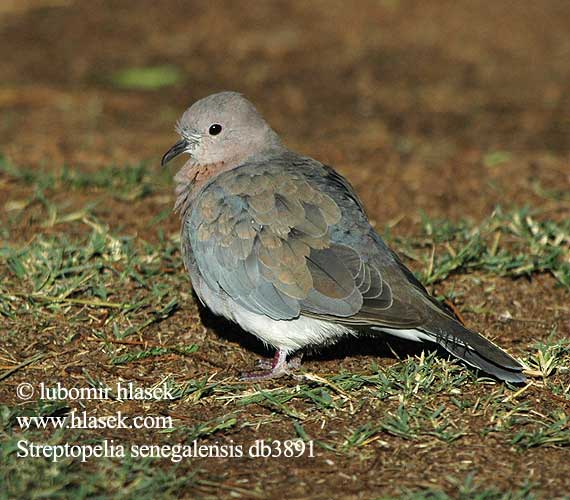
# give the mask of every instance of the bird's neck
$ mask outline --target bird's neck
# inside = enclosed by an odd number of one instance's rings
[[[176,184],[175,192],[177,196],[174,208],[174,211],[180,214],[181,219],[184,219],[186,214],[191,207],[193,201],[206,183],[224,172],[237,167],[245,162],[256,158],[256,153],[243,159],[243,155],[232,158],[225,161],[201,164],[190,158],[186,163],[174,177]],[[286,151],[279,141],[264,150],[268,158],[276,152]]]
[[[176,183],[175,192],[177,196],[174,209],[183,218],[190,207],[197,194],[207,181],[223,172],[235,167],[234,162],[222,162],[206,164],[202,164],[189,160],[175,176],[174,179]]]

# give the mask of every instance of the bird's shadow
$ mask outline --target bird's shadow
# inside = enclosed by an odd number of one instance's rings
[[[383,358],[400,359],[420,354],[425,348],[425,344],[402,339],[392,336],[379,334],[371,335],[364,332],[357,336],[347,335],[328,345],[309,347],[303,350],[304,359],[308,361],[315,360],[340,360],[347,357],[374,356]],[[262,357],[272,358],[275,351],[253,335],[243,330],[236,324],[214,314],[208,309],[200,305],[199,310],[200,317],[204,326],[212,330],[223,339],[236,343]]]

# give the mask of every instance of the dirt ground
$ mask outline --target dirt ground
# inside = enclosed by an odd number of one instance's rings
[[[308,377],[249,385],[238,382],[239,372],[251,368],[263,349],[245,334],[199,310],[177,251],[178,217],[170,212],[174,200],[171,171],[160,173],[160,156],[177,140],[173,126],[183,110],[198,98],[220,90],[238,90],[252,100],[289,146],[337,168],[352,183],[381,234],[389,227],[392,246],[406,255],[406,263],[420,273],[428,266],[432,243],[427,242],[425,219],[480,227],[499,205],[510,215],[527,207],[544,227],[567,227],[570,198],[570,4],[567,0],[526,1],[381,0],[335,1],[126,1],[20,0],[0,2],[0,184],[0,296],[0,402],[4,405],[3,454],[5,497],[151,497],[315,498],[552,498],[570,495],[570,386],[567,339],[570,331],[570,291],[560,277],[565,268],[537,266],[525,277],[464,266],[433,282],[432,291],[453,301],[469,325],[489,336],[541,373],[520,391],[481,378],[464,367],[422,355],[413,346],[344,344],[331,352],[313,355],[304,365]],[[252,445],[256,439],[315,439],[315,457],[166,459],[92,459],[82,463],[69,459],[52,466],[46,459],[16,458],[14,445],[19,435],[38,442],[188,443]],[[81,387],[131,381],[148,388],[165,380],[179,391],[174,401],[68,401],[58,410],[18,399],[15,389],[24,382]],[[14,415],[57,413],[81,406],[91,414],[172,415],[176,424],[172,431],[109,429],[25,433],[15,424]],[[569,258],[570,235],[560,232],[558,262]],[[68,270],[56,272],[53,262],[67,258],[71,254]],[[544,352],[556,357],[551,373]],[[445,242],[437,241],[437,254],[446,254]]]

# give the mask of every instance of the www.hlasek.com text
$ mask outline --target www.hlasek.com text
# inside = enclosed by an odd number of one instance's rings
[[[18,425],[22,430],[37,429],[51,429],[55,430],[60,429],[173,429],[173,420],[171,416],[165,415],[126,415],[119,411],[112,415],[102,416],[88,415],[86,411],[79,412],[73,409],[68,415],[54,416],[16,416]]]

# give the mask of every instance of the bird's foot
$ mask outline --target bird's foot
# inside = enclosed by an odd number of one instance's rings
[[[250,382],[259,381],[282,377],[282,376],[290,374],[301,366],[301,361],[302,355],[300,354],[293,357],[287,362],[287,351],[282,350],[278,350],[272,360],[262,359],[258,360],[256,364],[260,370],[256,372],[242,374],[240,378],[241,380]]]

